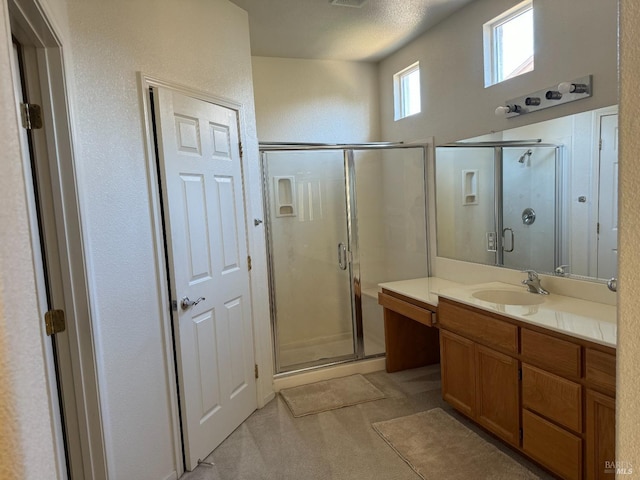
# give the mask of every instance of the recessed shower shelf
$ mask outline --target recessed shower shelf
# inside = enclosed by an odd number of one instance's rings
[[[295,176],[273,176],[276,203],[275,208],[275,217],[291,217],[296,216],[296,210],[294,201],[295,197]]]

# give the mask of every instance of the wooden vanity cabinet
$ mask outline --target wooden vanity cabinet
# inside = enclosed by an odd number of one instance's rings
[[[475,418],[476,410],[476,390],[475,343],[470,340],[445,330],[441,330],[440,335],[441,375],[442,392],[444,400],[469,417]]]
[[[586,391],[586,413],[585,417],[586,435],[586,479],[593,480],[615,479],[615,466],[610,465],[615,462],[615,374],[616,362],[615,355],[589,348],[585,348],[585,377],[588,383],[588,387]]]
[[[520,429],[519,412],[519,374],[518,361],[511,357],[479,344],[475,344],[476,373],[476,417],[477,422],[509,443],[515,446],[519,446],[519,433]]]
[[[438,310],[443,398],[457,409],[563,479],[614,479],[616,469],[610,466],[615,459],[615,350],[524,323],[441,298]]]
[[[522,449],[525,453],[563,478],[573,480],[579,480],[583,475],[583,413],[582,408],[583,388],[580,381],[582,370],[582,346],[569,340],[526,328],[521,328],[523,435]]]
[[[512,357],[480,343],[474,340],[481,338],[487,343],[494,343],[496,338],[506,339],[507,350],[516,345],[517,337],[512,334],[511,325],[500,324],[498,320],[475,313],[474,322],[468,333],[464,331],[464,309],[442,300],[439,309],[441,368],[443,398],[454,407],[515,447],[519,445],[519,370],[517,360]],[[449,327],[473,337],[473,340],[446,329]],[[487,335],[488,330],[496,335]]]
[[[440,359],[439,344],[439,332],[436,326],[436,308],[389,290],[383,289],[378,295],[378,303],[383,307],[386,357],[386,371],[390,373],[438,363]]]
[[[607,464],[615,462],[615,399],[589,389],[586,392],[586,459],[586,478],[590,480],[615,479],[615,468]]]

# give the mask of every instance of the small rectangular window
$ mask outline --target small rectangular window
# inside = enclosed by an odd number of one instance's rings
[[[421,112],[420,76],[419,61],[395,74],[394,77],[394,108],[395,112],[394,119],[398,120]]]
[[[531,0],[527,0],[502,14],[484,25],[485,78],[485,88],[530,71],[534,70],[534,29],[533,6]]]

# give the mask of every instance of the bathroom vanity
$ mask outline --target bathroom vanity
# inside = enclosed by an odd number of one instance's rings
[[[602,479],[615,477],[614,467],[608,468],[607,462],[614,462],[615,426],[615,307],[558,295],[540,296],[526,293],[521,287],[499,283],[441,288],[437,295],[437,307],[430,303],[421,304],[412,297],[407,311],[401,303],[402,285],[382,284],[380,300],[385,309],[385,323],[390,309],[395,312],[390,328],[400,322],[399,315],[407,322],[421,315],[420,310],[431,319],[430,329],[438,334],[443,398],[456,409],[513,447],[562,478],[571,479]],[[395,351],[386,353],[393,358]]]
[[[386,369],[389,373],[407,369],[415,368],[440,362],[440,349],[439,334],[437,328],[437,311],[438,299],[437,292],[443,289],[455,287],[458,283],[431,277],[379,284],[382,290],[378,295],[378,303],[384,308],[384,329],[385,335]]]

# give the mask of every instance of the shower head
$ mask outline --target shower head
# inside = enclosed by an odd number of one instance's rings
[[[528,150],[520,156],[518,162],[520,163],[524,163],[526,157],[530,158],[532,154],[533,153],[531,149]]]

